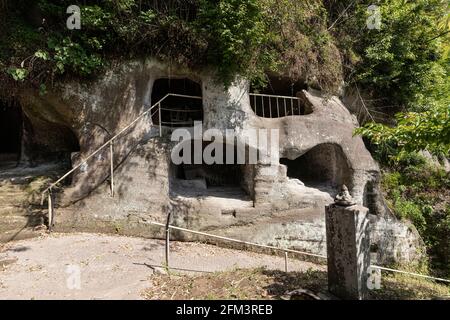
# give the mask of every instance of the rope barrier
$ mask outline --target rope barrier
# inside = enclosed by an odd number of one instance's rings
[[[185,228],[165,224],[152,221],[147,221],[148,223],[170,229],[173,229],[204,236],[248,245],[275,250],[284,252],[286,254],[289,253],[295,253],[303,255],[321,258],[327,260],[327,256],[323,255],[317,254],[296,250],[260,244],[226,237],[193,230]],[[370,265],[371,268],[379,269],[385,271],[411,275],[412,276],[419,277],[442,282],[450,283],[450,280],[411,272],[378,266],[376,265]],[[287,259],[285,254],[285,266],[287,270]]]
[[[400,270],[388,268],[375,265],[370,265],[371,268],[374,268],[386,271],[399,273],[411,275],[412,276],[425,278],[443,282],[450,283],[450,280],[446,279],[429,276],[411,272]]]

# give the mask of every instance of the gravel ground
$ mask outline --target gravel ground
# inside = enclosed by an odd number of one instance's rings
[[[141,299],[143,291],[152,285],[151,275],[164,273],[163,263],[164,259],[164,242],[157,240],[118,236],[78,233],[80,234],[58,234],[46,235],[40,238],[24,240],[9,243],[0,248],[0,299]],[[194,274],[205,272],[224,271],[240,268],[249,268],[264,267],[270,270],[284,270],[284,258],[243,251],[221,248],[209,245],[196,243],[172,242],[170,262],[171,270],[175,272]],[[289,264],[289,271],[324,270],[324,266],[290,259]]]

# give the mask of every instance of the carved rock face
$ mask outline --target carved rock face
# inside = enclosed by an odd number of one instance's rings
[[[24,112],[30,120],[33,132],[46,132],[46,135],[29,136],[30,142],[39,137],[39,143],[52,147],[57,145],[57,136],[64,136],[64,129],[78,139],[80,152],[72,157],[74,164],[88,156],[113,135],[118,132],[153,104],[152,97],[160,97],[169,92],[154,92],[155,83],[170,85],[170,81],[156,81],[161,78],[184,79],[199,85],[193,95],[202,95],[203,115],[203,130],[214,129],[224,132],[228,129],[234,130],[238,140],[247,141],[246,130],[254,129],[279,130],[279,164],[248,166],[256,176],[250,177],[250,172],[244,173],[251,182],[245,184],[256,206],[270,206],[274,208],[293,208],[316,202],[329,203],[336,194],[340,185],[347,184],[357,203],[363,204],[366,184],[378,185],[379,170],[360,138],[353,136],[354,119],[344,105],[335,97],[322,98],[319,93],[301,91],[297,93],[300,102],[297,107],[304,109],[301,115],[293,115],[294,106],[287,103],[280,107],[277,100],[266,100],[265,113],[277,112],[280,117],[270,118],[256,115],[252,108],[260,115],[259,105],[251,104],[248,82],[242,78],[226,89],[215,81],[213,76],[207,73],[197,74],[184,70],[170,69],[154,60],[131,62],[117,66],[92,83],[67,82],[45,96],[33,95],[28,92],[24,93],[22,101]],[[95,163],[91,163],[74,175],[69,200],[74,201],[84,197],[105,180],[109,176],[108,150],[104,150]],[[114,143],[114,156],[116,163],[122,162],[140,139],[152,130],[155,115],[141,119],[120,139]],[[304,185],[289,183],[291,179],[300,180]],[[249,143],[248,147],[257,149],[261,146]],[[375,210],[383,210],[383,205],[374,206]],[[272,109],[267,109],[267,103],[273,104]],[[259,100],[263,107],[265,101]],[[376,187],[373,193],[377,194]]]
[[[342,201],[367,205],[373,215],[388,216],[381,194],[378,189],[379,169],[359,136],[353,136],[355,119],[337,97],[323,97],[317,92],[302,91],[297,93],[302,105],[303,115],[291,115],[288,110],[282,117],[270,118],[255,114],[249,94],[249,82],[238,78],[229,88],[225,88],[208,72],[196,73],[180,68],[169,67],[153,60],[129,62],[116,66],[91,83],[68,82],[42,96],[25,93],[21,100],[24,112],[37,129],[37,123],[48,123],[44,127],[52,132],[50,124],[70,129],[78,141],[81,150],[72,157],[72,166],[88,156],[107,140],[155,103],[152,99],[155,80],[169,78],[187,78],[200,85],[203,111],[203,130],[216,129],[224,134],[227,129],[233,129],[238,140],[246,141],[246,129],[279,130],[279,159],[273,163],[244,164],[236,168],[235,191],[211,195],[202,193],[213,184],[230,180],[215,176],[227,170],[214,170],[214,175],[208,175],[209,170],[201,170],[206,176],[200,181],[182,181],[170,159],[170,154],[174,144],[167,133],[160,138],[157,126],[152,125],[152,116],[145,117],[114,143],[114,159],[117,166],[115,180],[118,196],[111,200],[106,182],[110,168],[108,149],[82,170],[75,171],[70,188],[66,188],[63,199],[69,214],[59,216],[60,224],[86,230],[105,231],[120,220],[128,234],[152,236],[147,230],[143,232],[142,221],[149,218],[165,221],[168,213],[173,213],[173,222],[181,226],[195,226],[195,229],[234,228],[236,233],[251,239],[260,237],[262,243],[276,244],[273,239],[278,236],[293,239],[304,233],[306,239],[323,237],[323,206],[332,203],[341,185],[346,184],[355,201],[342,194]],[[300,226],[302,217],[292,211],[307,207],[316,209],[310,227]],[[298,246],[321,252],[324,246],[309,247],[310,243],[300,241]],[[189,195],[176,193],[180,186],[189,189]],[[250,231],[242,227],[251,222],[257,226]],[[223,210],[233,210],[234,215],[222,214]],[[247,143],[247,148],[259,148],[255,144]],[[245,193],[236,196],[237,188]],[[287,240],[289,244],[297,244],[296,240]],[[293,224],[285,227],[276,224]],[[53,145],[49,137],[48,144]]]

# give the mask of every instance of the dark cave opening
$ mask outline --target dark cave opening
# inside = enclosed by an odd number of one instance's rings
[[[263,88],[250,87],[250,102],[252,109],[256,115],[267,118],[276,118],[297,115],[305,115],[309,114],[313,111],[303,103],[301,99],[297,98],[297,93],[308,88],[302,81],[295,81],[286,77],[281,77],[272,75],[268,75],[268,84]]]
[[[33,166],[39,164],[55,162],[59,163],[67,168],[71,168],[71,157],[72,153],[80,151],[80,146],[78,138],[74,131],[68,126],[63,124],[46,121],[42,119],[30,118],[24,117],[23,144],[23,148],[22,152],[24,161]]]
[[[80,147],[78,139],[73,130],[68,126],[47,121],[40,118],[29,118],[24,111],[19,103],[15,101],[10,102],[0,101],[0,162],[9,168],[28,166],[34,167],[40,164],[51,163],[57,163],[67,168],[71,168],[71,153],[80,151]]]
[[[256,90],[260,93],[264,94],[286,96],[295,97],[297,93],[302,90],[306,90],[307,86],[304,82],[300,81],[296,81],[291,79],[287,77],[283,77],[274,75],[267,75],[268,80],[267,85],[263,88]],[[252,87],[251,90],[257,89]]]
[[[153,85],[152,92],[151,101],[153,105],[162,99],[169,93],[183,95],[182,97],[178,96],[169,96],[161,102],[161,125],[169,127],[191,127],[194,125],[194,121],[203,121],[202,89],[200,84],[187,78],[176,79],[168,78],[162,78],[156,80]],[[159,113],[155,112],[152,116],[152,122],[157,125],[160,125]]]
[[[20,157],[21,150],[22,128],[23,124],[23,120],[22,111],[19,105],[15,104],[5,103],[0,102],[0,161],[4,162],[9,161],[18,161]]]
[[[215,163],[211,164],[207,163],[203,160],[199,164],[194,163],[194,158],[192,155],[190,163],[182,163],[178,165],[171,163],[171,182],[177,193],[185,194],[194,193],[197,195],[213,195],[234,198],[232,197],[253,196],[253,175],[254,166],[246,164],[237,164],[237,152],[236,147],[230,147],[225,144],[221,144],[218,148],[222,147],[223,157],[221,163]],[[233,152],[234,156],[232,163],[228,164],[226,162],[227,152]],[[202,142],[202,152],[211,142]],[[194,150],[193,141],[191,141],[191,150]]]
[[[176,175],[176,179],[189,180],[204,179],[207,188],[216,187],[233,187],[240,188],[241,186],[242,169],[239,165],[233,164],[234,165],[226,164],[207,164],[204,163],[200,164],[182,164],[177,166]]]
[[[335,194],[344,183],[350,190],[352,187],[352,173],[342,149],[339,145],[324,143],[313,148],[301,156],[293,160],[285,158],[280,158],[280,164],[287,165],[287,177],[298,179],[303,182],[306,186],[328,191],[331,194]]]

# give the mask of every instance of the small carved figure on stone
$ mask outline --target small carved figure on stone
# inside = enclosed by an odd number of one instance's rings
[[[351,206],[356,204],[356,203],[350,194],[346,185],[342,185],[341,190],[336,196],[335,198],[335,202],[337,205],[344,206]]]

